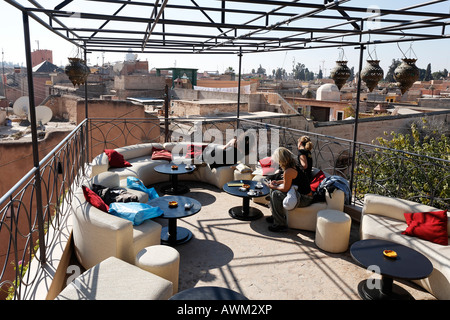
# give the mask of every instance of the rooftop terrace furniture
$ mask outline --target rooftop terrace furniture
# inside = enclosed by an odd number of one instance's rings
[[[54,299],[57,300],[168,300],[173,294],[173,286],[171,282],[161,277],[114,257],[109,257],[92,267],[76,278]]]
[[[326,191],[325,197],[326,201],[324,202],[316,202],[306,207],[298,207],[292,210],[287,211],[288,228],[297,229],[309,231],[316,231],[317,213],[322,210],[333,210],[344,211],[345,197],[345,193],[339,189],[335,189],[331,195]],[[264,198],[266,197],[261,197],[257,198],[253,198],[253,201],[263,204],[267,204],[269,201]],[[256,175],[252,180],[261,181],[266,177],[261,175]],[[320,171],[314,167],[313,171],[313,175],[317,174]]]
[[[161,230],[161,225],[151,220],[147,220],[139,225],[133,226],[132,222],[100,210],[95,207],[86,201],[82,189],[80,188],[75,191],[74,198],[73,233],[75,253],[79,261],[84,268],[89,269],[103,260],[111,256],[116,257],[132,264],[134,264],[136,254],[142,249],[151,245],[160,244]],[[118,173],[108,172],[103,172],[92,178],[87,187],[92,188],[93,183],[107,187],[118,187],[120,182]],[[140,202],[145,203],[148,201],[148,195],[144,192],[128,189],[129,192],[137,194]]]
[[[214,149],[218,150],[224,147],[218,144],[197,143],[185,142],[169,142],[164,144],[156,143],[145,143],[118,148],[114,149],[121,154],[131,165],[130,167],[114,168],[110,166],[108,157],[104,152],[93,159],[91,164],[92,172],[91,176],[97,175],[98,173],[108,171],[118,173],[121,180],[121,186],[126,187],[126,177],[131,176],[137,177],[147,186],[157,183],[168,181],[168,176],[154,171],[154,167],[161,164],[170,162],[167,160],[152,160],[152,152],[157,149],[171,151],[173,162],[178,163],[195,163],[193,159],[185,157],[188,149],[189,145],[201,145],[205,147],[205,153],[209,150]],[[178,180],[188,180],[205,182],[220,188],[227,182],[233,180],[233,173],[234,169],[230,166],[223,166],[216,168],[211,168],[207,163],[202,160],[197,163],[197,169],[192,173],[180,176]]]
[[[411,201],[372,194],[366,194],[364,200],[364,204],[361,215],[360,234],[360,239],[382,239],[392,241],[409,247],[418,251],[427,257],[433,265],[434,269],[430,276],[421,280],[413,280],[437,298],[446,300],[450,299],[450,246],[438,244],[430,241],[407,235],[401,234],[408,227],[404,214],[405,213],[428,212],[440,210],[433,207],[421,204]],[[450,220],[447,218],[447,237],[450,233]]]

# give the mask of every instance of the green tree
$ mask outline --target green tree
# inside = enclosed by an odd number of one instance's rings
[[[450,142],[450,137],[440,132],[443,124],[433,123],[423,118],[421,122],[411,124],[411,132],[405,134],[392,132],[388,139],[381,137],[376,139],[381,147],[373,150],[362,150],[358,152],[356,171],[356,191],[359,198],[367,193],[374,193],[407,199],[444,209],[449,209],[450,189]]]
[[[394,72],[397,67],[401,64],[401,61],[398,59],[393,59],[391,64],[389,68],[387,73],[386,74],[385,81],[388,82],[396,82],[395,78],[394,77]]]
[[[429,81],[433,79],[431,68],[431,64],[430,62],[427,66],[424,80],[427,81]]]
[[[266,73],[266,69],[262,68],[262,66],[260,65],[256,72],[257,74],[261,75],[265,75]]]

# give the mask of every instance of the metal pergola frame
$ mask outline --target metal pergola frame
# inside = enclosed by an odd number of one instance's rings
[[[239,58],[239,83],[241,76],[241,60],[243,54],[341,47],[355,47],[360,50],[358,72],[362,70],[363,52],[367,45],[442,39],[449,39],[450,10],[437,12],[433,10],[433,6],[446,3],[450,6],[450,0],[417,1],[414,5],[402,8],[379,7],[386,3],[394,7],[396,1],[375,1],[374,6],[363,7],[360,0],[310,0],[306,2],[298,0],[271,0],[263,1],[241,0],[157,0],[149,1],[139,0],[62,0],[58,1],[18,0],[3,0],[7,3],[22,11],[23,20],[29,95],[34,167],[39,168],[36,120],[32,74],[29,17],[47,29],[83,50],[86,62],[87,52],[125,52],[151,54],[236,54]],[[358,76],[356,112],[353,141],[357,142],[358,120],[361,80]],[[39,170],[36,170],[38,220],[42,215],[42,207]],[[88,11],[89,5],[103,4],[102,11],[112,11],[108,14]],[[354,142],[352,159],[351,188],[353,181],[354,162],[356,149]],[[88,119],[87,87],[85,85],[85,112]],[[239,121],[240,93],[238,89],[237,121]],[[140,14],[130,15],[130,7]],[[41,259],[45,264],[45,254],[41,252]],[[71,6],[84,10],[71,11]]]

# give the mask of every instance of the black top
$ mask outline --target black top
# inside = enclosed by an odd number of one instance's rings
[[[191,164],[191,169],[186,169],[186,165],[182,163],[178,164],[171,163],[168,163],[164,164],[158,165],[153,169],[157,172],[164,174],[171,174],[169,175],[176,174],[181,174],[190,173],[194,171],[196,167],[192,165]],[[176,169],[172,169],[173,164],[179,167]]]
[[[270,190],[268,186],[263,183],[262,182],[263,188],[256,188],[257,181],[248,180],[234,180],[236,181],[231,181],[227,183],[223,186],[223,190],[226,192],[235,196],[244,197],[250,197],[248,198],[259,197],[264,196],[269,194]],[[229,186],[229,184],[238,184],[242,182],[242,183],[250,185],[249,189],[245,191],[241,191],[239,186]],[[261,191],[261,194],[256,194],[252,196],[247,194],[250,189]]]
[[[433,271],[433,267],[429,259],[417,251],[403,245],[389,241],[376,239],[369,239],[356,242],[351,246],[350,251],[351,255],[354,259],[365,267],[373,266],[377,266],[381,275],[402,279],[406,279],[413,280],[425,278]],[[396,259],[388,258],[383,255],[383,250],[394,250],[398,255]]]
[[[312,178],[311,174],[312,168],[312,155],[310,151],[305,149],[298,149],[298,160],[300,165],[301,165],[300,156],[304,154],[307,160],[307,169],[305,169],[305,171],[309,179],[310,182]]]
[[[190,216],[195,214],[199,212],[201,208],[200,202],[194,199],[188,197],[182,196],[164,196],[162,197],[156,198],[149,201],[148,204],[154,207],[159,207],[164,212],[161,218],[181,218]],[[174,208],[169,208],[168,201],[174,201],[178,202],[178,206]],[[192,203],[194,204],[190,209],[186,210],[184,205],[187,203]]]
[[[298,187],[298,192],[305,195],[309,194],[311,191],[310,184],[310,180],[305,172],[298,164],[295,169],[297,172],[297,176],[292,181],[292,185],[297,185]]]
[[[228,288],[215,287],[211,286],[204,287],[196,287],[185,290],[180,292],[168,299],[170,300],[247,300],[249,299],[239,293]]]

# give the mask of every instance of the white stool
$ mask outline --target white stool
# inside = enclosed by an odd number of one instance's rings
[[[341,211],[328,209],[322,210],[317,213],[315,241],[316,245],[322,250],[333,253],[339,253],[347,250],[349,241],[351,225],[351,219],[349,215]]]
[[[179,268],[180,255],[178,251],[170,246],[162,245],[153,245],[143,249],[136,255],[135,265],[142,269],[150,272],[172,282],[173,284],[173,292],[174,294],[178,292]]]

